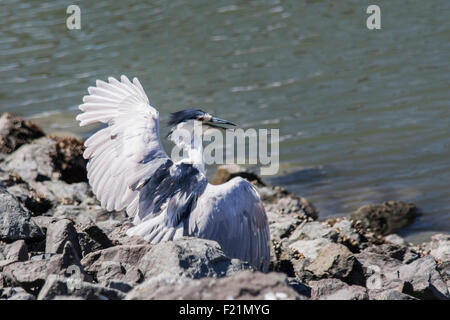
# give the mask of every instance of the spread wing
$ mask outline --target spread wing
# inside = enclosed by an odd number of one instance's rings
[[[120,81],[110,77],[107,82],[97,80],[96,87],[88,87],[89,95],[83,97],[83,103],[78,108],[84,112],[77,116],[77,120],[81,121],[80,127],[99,122],[109,125],[98,131],[85,142],[85,148],[84,157],[89,160],[87,167],[89,181],[95,194],[100,201],[102,206],[108,210],[121,210],[126,208],[129,215],[134,216],[139,210],[139,206],[136,205],[138,194],[148,180],[162,167],[172,166],[172,162],[165,152],[161,144],[158,130],[159,114],[157,110],[150,105],[148,98],[137,78],[134,78],[132,82],[125,76],[121,76]]]
[[[266,214],[262,203],[256,191],[250,183],[239,176],[221,185],[208,185],[203,193],[198,199],[196,208],[191,213],[189,220],[188,235],[214,240],[218,242],[226,254],[232,258],[238,258],[247,261],[257,269],[268,270],[270,258],[270,236]]]

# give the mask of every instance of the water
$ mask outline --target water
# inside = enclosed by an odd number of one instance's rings
[[[450,232],[450,131],[449,127],[450,81],[450,26],[448,22],[450,4],[448,0],[420,1],[376,1],[382,11],[382,30],[370,31],[365,27],[367,1],[268,1],[152,1],[148,3],[121,1],[77,1],[81,8],[82,26],[81,31],[68,31],[65,23],[67,6],[73,1],[23,1],[1,0],[0,5],[0,110],[32,118],[49,132],[71,132],[86,137],[92,128],[80,129],[74,119],[82,97],[95,80],[123,74],[139,77],[165,122],[168,113],[187,107],[199,107],[248,128],[280,128],[281,172],[271,180],[308,198],[319,208],[321,217],[347,214],[364,204],[393,199],[416,202],[424,212],[403,234],[410,240],[423,238],[435,232]]]

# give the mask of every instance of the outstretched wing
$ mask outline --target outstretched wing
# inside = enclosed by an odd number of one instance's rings
[[[89,159],[87,167],[89,181],[95,194],[100,201],[102,206],[108,210],[121,210],[127,207],[127,213],[133,217],[140,209],[135,205],[139,191],[152,176],[162,167],[172,166],[172,162],[165,152],[160,141],[158,129],[159,114],[157,110],[151,106],[143,88],[136,77],[132,83],[127,77],[122,75],[119,81],[112,77],[108,78],[108,82],[97,80],[96,87],[88,87],[89,95],[83,97],[83,103],[78,108],[84,112],[77,116],[77,120],[81,121],[80,126],[83,126],[99,122],[107,124],[107,127],[98,131],[85,142],[84,158]]]
[[[268,270],[270,258],[270,237],[266,213],[257,193],[253,186],[247,181],[237,176],[223,185],[208,185],[203,193],[198,199],[196,208],[191,212],[187,234],[193,236],[217,241],[225,253],[232,258],[238,258],[247,261],[256,268],[264,271]]]

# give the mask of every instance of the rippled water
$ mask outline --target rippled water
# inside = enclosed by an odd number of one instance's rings
[[[23,1],[1,0],[0,5],[0,110],[33,118],[48,131],[72,132],[86,136],[90,130],[78,128],[74,118],[82,97],[95,80],[122,74],[139,77],[164,121],[168,113],[186,107],[198,106],[247,128],[280,128],[281,172],[271,180],[311,199],[323,216],[347,214],[363,204],[391,199],[413,201],[425,212],[403,233],[410,239],[417,239],[438,231],[450,231],[450,131],[449,126],[450,90],[450,25],[449,21],[450,0],[418,1],[376,1],[382,11],[382,30],[370,31],[365,27],[366,11],[369,1],[276,1],[149,1],[141,3],[124,1],[77,1],[81,8],[82,26],[81,31],[68,31],[65,23],[67,6],[73,1]]]

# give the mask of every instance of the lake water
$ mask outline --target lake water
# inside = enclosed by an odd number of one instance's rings
[[[147,1],[142,3],[123,1],[76,1],[81,8],[81,30],[67,30],[66,25],[66,9],[73,1],[23,1],[1,0],[0,5],[0,110],[32,118],[47,131],[76,133],[86,138],[92,128],[79,128],[74,119],[86,89],[98,79],[124,74],[138,77],[165,122],[169,113],[187,107],[200,107],[218,116],[237,123],[244,128],[280,128],[280,151],[281,171],[271,180],[311,200],[319,208],[321,217],[347,214],[364,204],[390,200],[413,201],[424,213],[402,234],[414,242],[438,231],[450,232],[450,89],[450,0],[417,1],[322,1],[318,0],[224,1]],[[381,7],[381,30],[367,30],[366,25],[366,7],[375,3]]]

